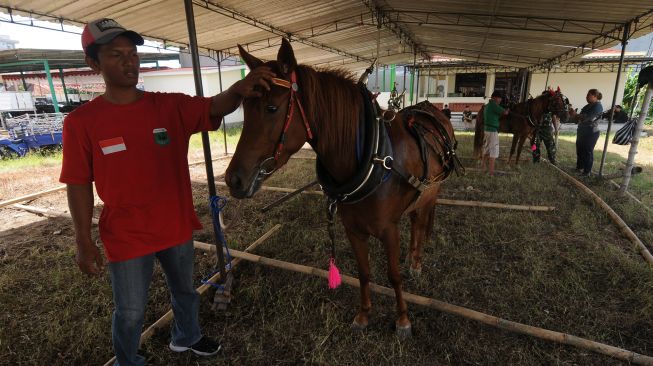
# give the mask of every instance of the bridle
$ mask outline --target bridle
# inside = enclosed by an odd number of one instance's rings
[[[307,137],[309,141],[313,139],[313,135],[309,123],[298,95],[298,88],[296,72],[292,71],[290,81],[278,78],[272,78],[272,84],[285,88],[290,89],[289,104],[288,111],[282,132],[276,149],[275,150],[274,159],[278,160],[284,145],[287,131],[290,125],[290,123],[294,114],[295,104],[297,105],[301,114],[305,129],[306,129]]]
[[[547,108],[549,113],[556,114],[568,111],[567,110],[567,105],[569,105],[565,102],[566,98],[560,91],[550,91],[550,97],[553,97],[549,101]],[[557,100],[559,97],[562,105],[562,108],[557,108],[558,105]]]
[[[259,170],[258,174],[265,176],[272,174],[277,168],[277,164],[285,143],[287,131],[293,118],[296,104],[299,109],[306,132],[307,138],[310,141],[314,139],[311,128],[298,95],[298,88],[296,72],[292,71],[290,75],[290,81],[279,78],[272,78],[271,81],[273,85],[279,86],[290,90],[288,110],[284,126],[273,155],[263,160],[259,166]],[[274,166],[268,171],[265,166],[268,163],[274,161]]]

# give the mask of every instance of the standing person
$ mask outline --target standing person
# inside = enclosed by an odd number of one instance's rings
[[[469,105],[466,105],[463,111],[463,121],[465,130],[471,129],[473,127],[472,124],[473,117],[472,116],[472,112],[470,109]]]
[[[451,111],[448,106],[449,105],[444,105],[444,107],[442,111],[448,119],[451,119]]]
[[[99,231],[107,258],[113,293],[112,339],[117,366],[144,365],[145,359],[137,353],[155,257],[159,261],[166,277],[175,318],[171,333],[170,350],[178,352],[190,350],[199,355],[207,356],[216,354],[222,348],[217,342],[201,333],[198,319],[199,295],[192,284],[194,255],[192,231],[201,227],[194,211],[187,157],[190,136],[196,132],[218,129],[223,116],[235,110],[244,98],[261,96],[255,88],[269,89],[269,82],[274,75],[269,68],[257,68],[224,92],[210,98],[192,97],[183,94],[142,92],[137,87],[140,62],[136,47],[143,44],[143,38],[135,32],[127,30],[111,19],[100,19],[86,24],[81,39],[88,66],[102,75],[105,83],[105,93],[75,110],[65,120],[63,134],[64,153],[60,181],[66,184],[69,207],[74,223],[77,250],[76,262],[83,273],[97,276],[103,272],[104,260],[91,238],[91,222],[94,204],[92,181],[104,205],[99,224]]]
[[[601,116],[603,108],[600,102],[602,95],[597,89],[590,89],[586,96],[587,103],[575,117],[575,121],[578,125],[577,131],[576,148],[577,156],[576,171],[583,176],[590,176],[594,160],[593,151],[600,135],[600,131],[598,127],[598,120]]]
[[[509,110],[502,107],[500,105],[502,98],[500,92],[494,91],[484,109],[484,128],[483,155],[481,165],[481,170],[485,172],[486,162],[488,166],[488,173],[490,176],[494,176],[494,171],[495,161],[499,154],[499,137],[498,139],[499,120],[502,115],[508,114]]]
[[[540,123],[536,128],[534,142],[535,148],[532,152],[533,160],[536,163],[540,161],[541,153],[540,146],[542,141],[546,147],[548,159],[551,164],[556,164],[556,145],[554,135],[554,127],[553,114],[549,112],[544,114]]]

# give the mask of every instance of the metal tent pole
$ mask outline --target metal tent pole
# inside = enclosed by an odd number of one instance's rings
[[[551,70],[551,66],[549,66],[547,70],[545,85],[544,90],[547,90],[548,86],[549,76]]]
[[[416,96],[415,101],[416,99],[416,103],[419,102],[419,95],[420,77],[420,68],[417,68],[417,75],[416,80],[417,78],[416,93],[415,91]]]
[[[403,78],[402,90],[403,94],[402,99],[402,107],[405,107],[405,101],[406,97],[405,93],[406,85],[406,78],[407,66],[404,65]]]
[[[66,88],[64,77],[64,73],[62,68],[59,68],[60,76],[62,84],[62,87],[66,101],[67,104],[70,105],[70,102],[68,94]]]
[[[50,70],[49,63],[47,60],[44,60],[43,63],[49,86],[52,98],[55,113],[60,113],[53,82],[52,77]]]
[[[193,6],[192,0],[184,0],[184,4],[189,38],[189,42],[195,86],[197,96],[203,96],[203,90],[200,65],[195,26]],[[209,136],[207,132],[201,132],[202,140],[209,193],[211,198],[217,195],[213,170]],[[216,250],[218,262],[217,265],[220,272],[221,281],[225,279],[225,264],[223,250]],[[219,242],[218,233],[214,231],[216,246],[221,244]]]
[[[411,70],[410,85],[410,102],[412,106],[414,103],[413,93],[414,89],[414,83],[416,67],[416,56],[417,52],[418,51],[414,50],[414,58],[413,65]]]
[[[429,66],[427,79],[426,80],[427,86],[426,84],[427,89],[426,98],[427,102],[429,99],[430,90],[431,74],[431,67]]]
[[[223,92],[222,75],[221,66],[221,62],[222,52],[218,51],[217,57],[218,67],[219,85],[219,89],[221,93]],[[227,143],[226,132],[226,121],[223,115],[222,120],[222,126],[224,142],[225,155],[229,154],[228,153]]]
[[[622,48],[620,58],[615,85],[612,102],[608,123],[604,145],[604,148],[602,154],[600,166],[598,174],[600,178],[602,176],[608,145],[612,123],[613,122],[614,112],[619,85],[626,47],[629,36],[630,30],[630,23],[626,23],[623,28],[622,41]]]

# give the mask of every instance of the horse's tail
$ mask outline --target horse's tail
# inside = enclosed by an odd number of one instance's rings
[[[484,125],[483,114],[485,106],[482,106],[477,114],[476,121],[474,139],[474,147],[473,154],[475,158],[480,159],[482,158],[482,151],[484,135]]]

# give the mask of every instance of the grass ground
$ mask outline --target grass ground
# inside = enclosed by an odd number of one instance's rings
[[[425,264],[421,278],[411,278],[405,272],[405,290],[512,320],[580,336],[653,356],[653,271],[600,209],[547,165],[526,163],[514,174],[490,178],[473,171],[462,177],[452,177],[443,187],[442,198],[553,206],[557,210],[546,213],[438,206],[434,234],[425,247]],[[202,298],[201,321],[205,333],[220,339],[226,348],[225,356],[206,360],[189,354],[173,354],[166,349],[169,338],[167,331],[159,332],[143,346],[151,365],[201,365],[230,364],[267,365],[304,364],[349,365],[353,364],[404,365],[472,364],[479,365],[607,365],[621,362],[591,352],[513,334],[418,306],[408,306],[415,333],[412,339],[401,341],[394,336],[395,299],[375,295],[371,327],[360,335],[348,329],[358,302],[358,290],[345,287],[330,292],[324,280],[244,262],[237,270],[233,301],[227,312],[214,313],[210,309],[210,297]],[[74,265],[73,228],[67,219],[48,219],[0,232],[0,345],[0,365],[101,365],[112,356],[110,336],[111,290],[107,274],[93,279],[83,276]],[[230,201],[227,220],[242,212],[241,220],[226,233],[230,246],[241,250],[278,222],[284,228],[258,248],[256,254],[326,269],[328,252],[324,202],[319,196],[301,195],[264,214],[257,210],[282,194],[261,191],[251,201]],[[653,214],[641,206],[617,195],[611,185],[593,178],[585,182],[622,216],[650,250],[653,242]],[[265,184],[296,188],[313,179],[313,161],[294,159]],[[196,209],[206,229],[195,233],[195,240],[213,242],[202,168],[192,171]],[[149,325],[167,311],[169,300],[163,277],[158,268],[151,288],[145,325]],[[340,224],[336,231],[339,268],[343,273],[357,276],[356,264]],[[378,241],[370,240],[373,281],[387,286],[385,257]],[[651,162],[642,163],[645,173],[633,179],[633,193],[650,204]],[[561,136],[559,161],[562,168],[571,168],[575,162],[573,136]],[[214,266],[214,256],[198,252],[196,259],[197,284]],[[31,204],[42,207],[65,208],[64,195],[40,198]],[[471,156],[471,133],[459,133],[460,156]],[[623,157],[611,144],[606,171],[617,170]],[[653,157],[653,144],[645,138],[638,157]],[[409,241],[408,221],[402,220],[402,242]],[[16,211],[4,209],[0,213],[5,217],[17,215]],[[195,147],[190,155],[201,159],[201,151]],[[508,147],[508,136],[502,136],[502,147]]]

